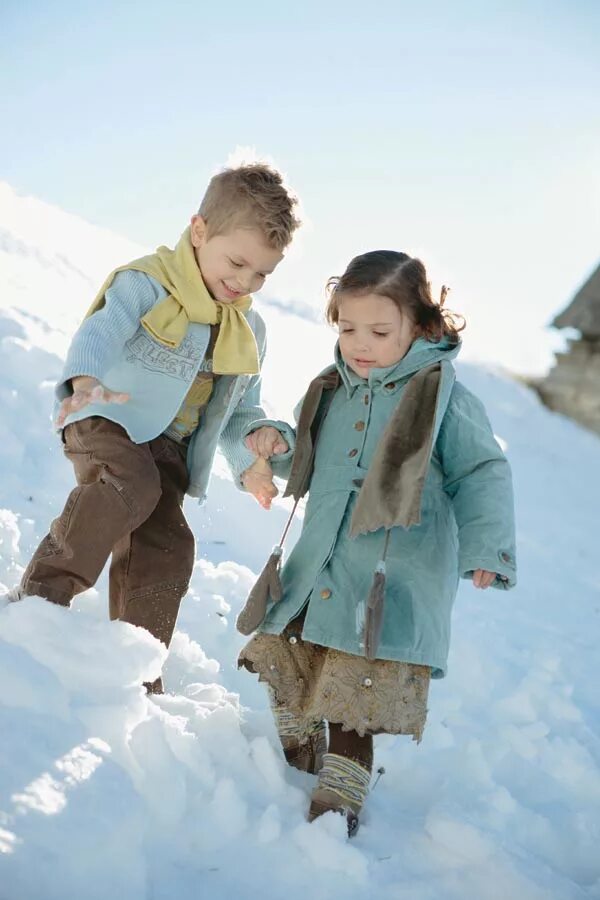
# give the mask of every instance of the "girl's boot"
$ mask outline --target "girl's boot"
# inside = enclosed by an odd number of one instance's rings
[[[358,828],[360,813],[368,792],[371,770],[354,759],[328,752],[324,754],[323,764],[319,774],[318,784],[312,793],[308,816],[308,820],[311,821],[328,811],[336,811],[346,816],[349,837],[355,834]]]
[[[285,705],[278,703],[270,691],[272,709],[277,729],[285,757],[289,765],[311,774],[316,774],[320,771],[327,746],[326,726],[323,720],[314,722],[307,725],[301,722]]]

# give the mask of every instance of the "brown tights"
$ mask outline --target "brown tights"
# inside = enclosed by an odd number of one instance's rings
[[[329,723],[329,741],[328,752],[349,758],[354,760],[371,772],[373,763],[373,737],[369,734],[362,737],[355,731],[343,731],[340,723]]]

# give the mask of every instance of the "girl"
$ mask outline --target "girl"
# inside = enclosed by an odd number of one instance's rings
[[[286,496],[309,494],[301,536],[278,576],[281,547],[276,548],[237,622],[243,634],[259,629],[241,653],[239,663],[267,683],[284,752],[291,765],[319,775],[309,808],[309,821],[330,809],[346,813],[351,834],[368,791],[373,761],[373,734],[408,734],[420,742],[425,724],[430,678],[444,677],[449,645],[451,611],[460,577],[469,578],[475,587],[508,589],[515,584],[513,499],[509,465],[495,439],[481,402],[456,380],[452,362],[461,346],[456,317],[444,309],[445,287],[439,304],[433,302],[423,262],[396,251],[374,251],[354,258],[341,278],[329,281],[328,321],[340,328],[334,363],[313,380],[300,406],[296,430],[282,422],[255,422],[246,443],[258,456],[267,457],[281,433],[294,450],[292,464],[270,457],[274,474],[289,475]]]

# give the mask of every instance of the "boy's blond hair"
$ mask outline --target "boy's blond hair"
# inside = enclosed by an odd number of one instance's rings
[[[279,173],[264,163],[253,163],[223,170],[211,179],[198,211],[206,223],[208,236],[212,237],[238,227],[253,227],[261,231],[268,245],[274,249],[283,250],[288,246],[295,230],[300,224],[293,212],[298,200],[288,192]]]

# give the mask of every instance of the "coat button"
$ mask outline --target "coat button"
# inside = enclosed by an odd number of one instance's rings
[[[332,594],[331,590],[327,588],[321,590],[321,595],[320,593],[321,598],[325,600],[330,598]]]
[[[356,457],[359,451],[355,448],[351,450],[350,450],[348,454],[349,457],[351,458]]]
[[[368,677],[365,677],[363,680],[363,685],[366,687],[371,687],[372,685],[372,679]]]
[[[352,484],[356,487],[361,488],[364,482],[364,478],[357,478],[352,480]]]
[[[510,554],[504,551],[500,553],[500,557],[503,562],[507,563],[511,562],[511,558]]]
[[[292,635],[292,636],[289,637],[289,642],[290,644],[295,645],[297,642],[297,637]]]
[[[365,405],[368,405],[369,403],[369,395],[367,394],[365,394],[363,398],[363,401]]]
[[[357,421],[354,426],[354,427],[357,431],[361,432],[364,430],[365,426],[365,422],[363,421]]]
[[[386,384],[385,387],[388,390],[392,390],[396,387],[396,383],[394,382],[390,382]]]

